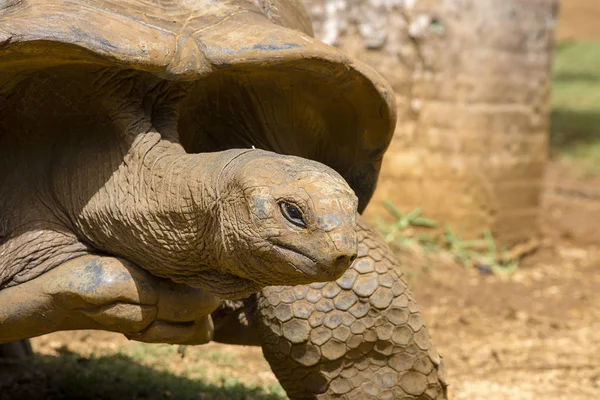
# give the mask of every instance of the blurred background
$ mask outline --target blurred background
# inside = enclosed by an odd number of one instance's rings
[[[389,80],[398,98],[398,121],[395,137],[384,159],[378,190],[367,212],[400,258],[434,342],[446,361],[451,399],[518,399],[577,400],[600,398],[600,119],[600,0],[561,0],[518,0],[305,0],[318,38],[369,64]],[[212,344],[183,351],[176,346],[139,344],[106,332],[61,332],[33,339],[34,350],[42,354],[38,367],[21,375],[23,400],[45,384],[63,398],[110,397],[128,399],[200,398],[285,399],[285,395],[258,349]],[[43,371],[62,370],[61,376]]]

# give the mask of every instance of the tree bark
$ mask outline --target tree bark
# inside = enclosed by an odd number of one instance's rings
[[[305,0],[318,37],[371,64],[388,79],[397,93],[399,119],[394,139],[385,157],[379,185],[367,214],[382,213],[380,202],[388,199],[405,212],[421,206],[427,216],[461,228],[467,237],[479,236],[488,226],[500,241],[509,245],[535,237],[538,232],[539,205],[547,154],[550,78],[553,37],[558,0]]]

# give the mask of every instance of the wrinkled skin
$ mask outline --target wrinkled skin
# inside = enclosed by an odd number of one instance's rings
[[[203,289],[223,298],[241,298],[269,284],[304,283],[340,277],[356,255],[355,217],[358,199],[340,175],[325,165],[301,158],[252,149],[233,149],[215,153],[187,154],[176,140],[175,126],[180,88],[156,86],[153,78],[108,70],[98,70],[83,93],[45,93],[49,96],[83,96],[78,100],[82,105],[93,101],[91,112],[100,106],[108,119],[102,123],[69,127],[44,137],[43,127],[19,114],[20,98],[14,101],[15,114],[9,118],[10,106],[2,117],[3,131],[21,130],[22,134],[2,135],[0,177],[4,177],[0,209],[10,211],[2,216],[0,287],[10,287],[30,280],[70,259],[99,251],[126,258],[155,275]],[[301,223],[295,223],[285,216],[283,205],[293,208]],[[48,145],[59,152],[48,157]]]

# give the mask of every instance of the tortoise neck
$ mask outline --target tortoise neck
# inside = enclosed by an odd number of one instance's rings
[[[159,133],[152,131],[136,138],[118,165],[113,161],[114,153],[104,156],[103,177],[100,182],[89,182],[89,168],[71,170],[70,184],[58,192],[63,206],[67,208],[72,228],[84,241],[99,249],[132,261],[156,275],[184,281],[189,275],[212,269],[218,269],[225,260],[221,225],[223,221],[221,205],[227,202],[229,175],[227,165],[245,150],[231,150],[213,153],[187,154],[179,143],[162,139]],[[81,195],[74,198],[68,196],[74,193]],[[82,165],[83,159],[73,165]]]

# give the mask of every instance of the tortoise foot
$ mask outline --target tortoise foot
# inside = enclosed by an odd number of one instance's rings
[[[0,359],[8,358],[13,359],[25,359],[31,357],[33,353],[32,347],[29,340],[22,340],[18,341],[0,344]]]

